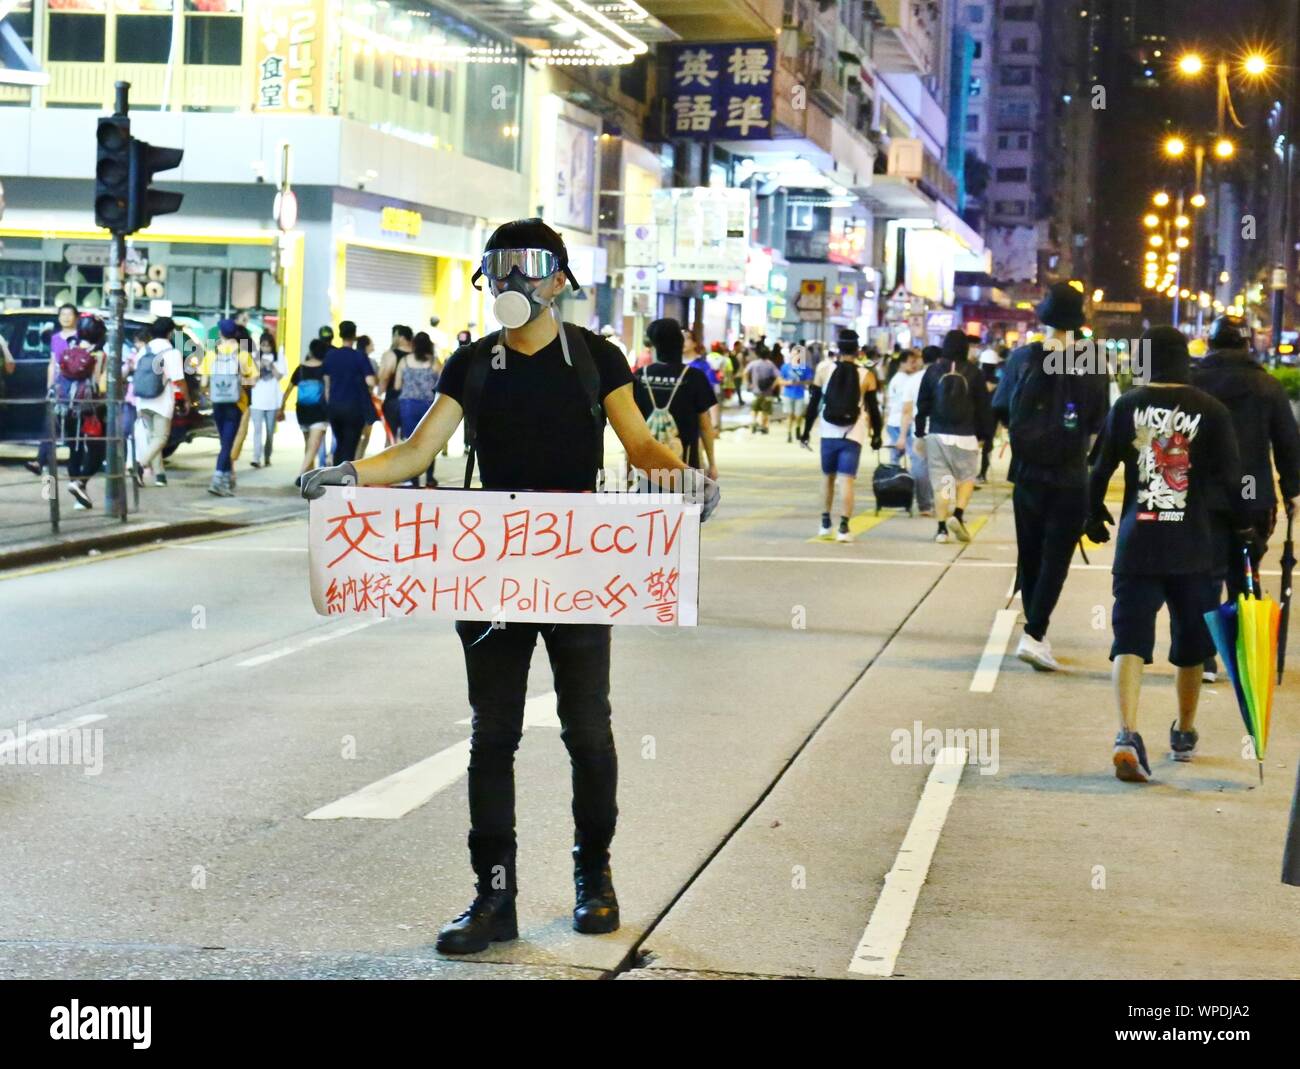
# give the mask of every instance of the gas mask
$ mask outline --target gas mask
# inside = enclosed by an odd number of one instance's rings
[[[484,253],[480,267],[472,280],[476,283],[480,276],[486,277],[494,297],[492,314],[506,329],[518,329],[530,323],[549,308],[556,320],[562,349],[567,363],[571,363],[564,331],[555,307],[556,296],[541,298],[537,292],[544,281],[561,271],[566,272],[576,289],[577,284],[567,266],[557,254],[547,249],[522,248],[518,249],[492,249]]]

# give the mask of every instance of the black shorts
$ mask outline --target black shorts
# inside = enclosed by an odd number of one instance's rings
[[[1169,607],[1171,638],[1169,662],[1178,667],[1199,666],[1215,653],[1215,648],[1203,615],[1216,608],[1218,603],[1217,583],[1209,575],[1197,574],[1153,576],[1143,575],[1114,574],[1112,585],[1114,603],[1112,613],[1113,641],[1110,656],[1112,660],[1119,655],[1141,656],[1146,664],[1152,664],[1155,643],[1156,619],[1162,606]]]

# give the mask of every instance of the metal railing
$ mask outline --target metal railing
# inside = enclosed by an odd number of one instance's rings
[[[47,396],[43,398],[0,398],[0,426],[3,426],[5,411],[20,406],[44,405],[43,436],[33,439],[2,439],[0,444],[35,447],[38,457],[45,455],[41,477],[41,495],[49,502],[48,520],[24,521],[0,524],[0,530],[49,524],[52,533],[59,534],[61,524],[58,451],[62,447],[69,450],[67,465],[72,466],[75,450],[91,448],[90,443],[103,443],[103,457],[86,479],[102,474],[105,484],[115,478],[129,481],[132,491],[130,497],[123,493],[122,500],[129,503],[117,516],[124,522],[140,508],[139,484],[130,475],[135,464],[132,434],[124,433],[111,438],[108,433],[108,406],[116,403],[122,416],[126,415],[127,403],[123,400],[114,401],[106,397],[78,398],[62,400]],[[128,461],[121,474],[112,474],[106,459],[113,442],[121,442]],[[86,418],[91,415],[99,417],[103,432],[94,436],[82,432]],[[24,479],[0,481],[0,490],[32,484],[30,477]],[[120,419],[117,425],[126,427],[126,419]]]

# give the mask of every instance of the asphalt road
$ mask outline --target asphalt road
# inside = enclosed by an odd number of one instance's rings
[[[1243,730],[1227,686],[1209,688],[1203,702],[1201,759],[1177,766],[1165,754],[1173,703],[1171,669],[1158,661],[1144,690],[1142,722],[1157,781],[1142,788],[1116,782],[1108,757],[1115,728],[1108,683],[1109,552],[1078,561],[1050,635],[1068,673],[1040,676],[999,650],[1012,620],[1013,534],[1005,484],[981,490],[971,511],[979,530],[971,546],[933,544],[931,521],[894,514],[876,522],[864,471],[854,544],[817,543],[818,485],[815,457],[772,437],[728,436],[721,451],[725,502],[702,539],[701,627],[682,631],[622,628],[615,635],[615,729],[621,756],[620,828],[612,857],[624,928],[609,937],[571,932],[569,779],[544,654],[536,655],[518,774],[521,939],[470,959],[444,960],[431,949],[438,928],[470,900],[463,763],[468,713],[459,644],[448,625],[394,620],[368,625],[316,617],[307,594],[304,520],[0,576],[5,638],[0,665],[0,729],[75,726],[102,733],[102,767],[0,764],[0,977],[552,976],[1091,977],[1300,977],[1300,892],[1278,883],[1282,841],[1300,744],[1295,682],[1279,690],[1264,786],[1241,750]],[[427,801],[405,810],[390,789],[376,816],[327,819],[330,805],[415,765],[441,785]],[[929,729],[955,730],[937,764],[911,743]]]

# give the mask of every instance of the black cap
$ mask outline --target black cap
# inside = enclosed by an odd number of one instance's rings
[[[1146,378],[1148,382],[1185,383],[1190,382],[1190,356],[1187,337],[1173,326],[1164,325],[1149,329],[1142,337],[1143,347],[1149,357],[1149,370]]]
[[[857,332],[850,329],[841,329],[837,337],[837,347],[841,355],[856,355],[860,348],[860,340]]]
[[[538,216],[513,221],[500,225],[489,238],[484,247],[485,252],[497,249],[544,249],[556,254],[563,270],[576,289],[580,289],[579,284],[569,268],[569,257],[562,236]],[[476,283],[482,272],[480,267],[471,279]]]
[[[1208,341],[1210,346],[1215,349],[1247,349],[1250,344],[1250,335],[1243,317],[1227,314],[1216,317],[1211,326]]]
[[[683,360],[684,340],[683,330],[678,320],[671,318],[664,318],[653,321],[646,329],[645,337],[654,348],[660,360],[669,363],[679,363]]]
[[[1068,283],[1056,283],[1050,287],[1035,311],[1040,323],[1059,330],[1076,330],[1082,327],[1086,321],[1084,313],[1084,297],[1080,291]]]

